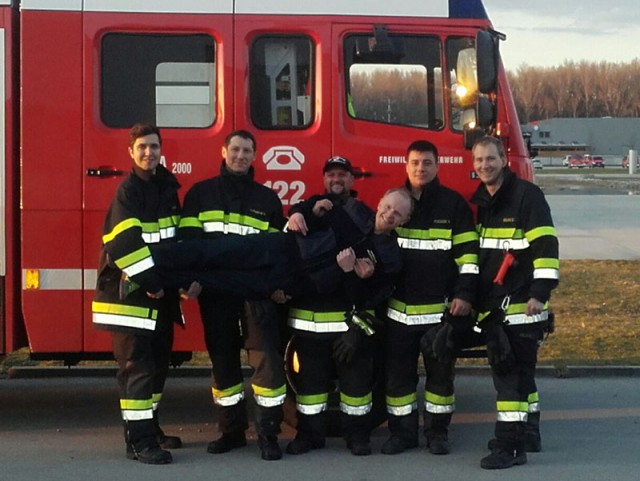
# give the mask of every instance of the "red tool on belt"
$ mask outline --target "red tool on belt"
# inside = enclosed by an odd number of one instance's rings
[[[515,258],[509,251],[505,251],[504,254],[503,260],[495,277],[492,282],[498,285],[503,285],[503,282],[509,268],[514,264]]]

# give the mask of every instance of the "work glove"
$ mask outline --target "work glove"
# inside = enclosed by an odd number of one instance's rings
[[[443,314],[441,323],[437,326],[430,329],[425,333],[421,339],[420,344],[421,351],[424,357],[436,358],[440,363],[451,363],[456,359],[456,355],[464,340],[472,332],[473,320],[468,316],[453,316],[447,311]]]
[[[504,328],[504,312],[501,310],[496,310],[488,315],[481,323],[482,330],[485,336],[487,347],[487,354],[489,363],[493,368],[496,374],[500,376],[506,375],[510,370],[514,363],[515,359],[508,336]]]
[[[366,337],[374,335],[377,329],[384,325],[375,316],[363,310],[359,310],[354,307],[352,310],[345,313],[345,321],[349,327],[348,330],[335,340],[333,346],[333,356],[336,363],[347,365],[351,363],[363,342]]]
[[[348,330],[339,336],[333,343],[333,357],[336,363],[344,365],[350,364],[353,360],[357,352],[361,345],[366,334],[361,328],[355,325],[351,324]]]

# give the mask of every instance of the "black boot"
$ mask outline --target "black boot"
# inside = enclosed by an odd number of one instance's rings
[[[278,460],[282,458],[282,451],[280,447],[276,436],[259,436],[258,441],[258,445],[261,451],[261,458],[268,461],[273,460]]]
[[[314,449],[321,449],[325,447],[326,427],[326,412],[311,415],[303,414],[297,411],[297,433],[295,437],[287,446],[286,451],[288,454],[297,455],[304,454]]]
[[[541,438],[539,428],[540,416],[540,412],[528,414],[528,419],[525,425],[525,431],[524,448],[526,452],[536,453],[541,451]],[[497,446],[497,439],[494,438],[489,441],[487,446],[489,450],[494,450]]]
[[[138,444],[136,443],[133,448],[133,459],[146,464],[153,464],[155,465],[168,464],[172,463],[172,456],[170,452],[162,449],[153,438],[153,442],[148,442],[142,441],[139,448],[137,448]]]
[[[425,424],[424,431],[427,441],[427,447],[430,453],[437,455],[445,455],[450,453],[450,444],[448,440],[448,427],[451,421],[452,413],[435,413],[425,412]]]
[[[370,443],[371,421],[371,417],[370,413],[362,415],[349,415],[345,413],[341,413],[342,432],[348,448],[353,455],[360,456],[370,455],[372,451]]]
[[[388,420],[388,425],[391,435],[382,446],[381,453],[391,455],[401,453],[408,449],[414,448],[418,446],[418,410],[404,416],[389,415]]]
[[[497,421],[495,431],[496,439],[491,454],[481,460],[481,467],[484,469],[505,469],[513,466],[526,464],[527,460],[526,452],[524,449],[524,443],[525,429],[524,422],[503,422]]]
[[[232,450],[246,446],[247,443],[245,434],[242,430],[241,432],[236,432],[224,433],[216,440],[209,443],[207,447],[207,452],[213,454],[220,454],[228,452]]]
[[[170,464],[172,461],[171,453],[160,448],[155,435],[155,427],[152,420],[142,420],[140,421],[126,421],[123,423],[124,429],[124,435],[126,446],[126,458],[136,460],[146,464]]]
[[[154,424],[156,432],[156,439],[160,447],[164,449],[177,449],[182,447],[182,442],[180,437],[176,436],[168,436],[164,433],[159,424],[158,416],[158,412],[154,410]]]

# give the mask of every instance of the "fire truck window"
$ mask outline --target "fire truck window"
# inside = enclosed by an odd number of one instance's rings
[[[475,48],[475,39],[468,37],[454,37],[447,40],[447,64],[449,68],[449,79],[451,128],[456,131],[462,131],[466,123],[473,127],[476,121],[475,107],[478,99],[476,57]]]
[[[308,127],[313,120],[314,114],[313,110],[314,102],[313,82],[312,41],[307,37],[286,36],[286,37],[271,36],[257,38],[251,46],[250,77],[250,105],[252,122],[258,127],[264,129],[292,129]]]
[[[102,70],[101,83],[101,117],[106,126],[117,128],[127,128],[138,122],[153,123],[161,127],[204,128],[211,126],[215,121],[215,47],[213,38],[207,35],[152,35],[114,33],[103,36],[101,55]]]
[[[442,88],[441,48],[439,39],[425,36],[413,36],[391,35],[385,50],[376,49],[376,38],[365,35],[352,35],[345,39],[345,56],[347,79],[346,109],[349,116],[356,119],[436,130],[442,129],[444,125],[444,114]]]

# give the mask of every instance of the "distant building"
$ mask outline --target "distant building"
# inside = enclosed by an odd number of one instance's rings
[[[640,150],[640,118],[556,118],[534,122],[522,126],[523,134],[530,138],[531,148],[544,163],[556,165],[565,156],[571,154],[589,154],[602,155],[610,165],[619,164],[630,149]]]

